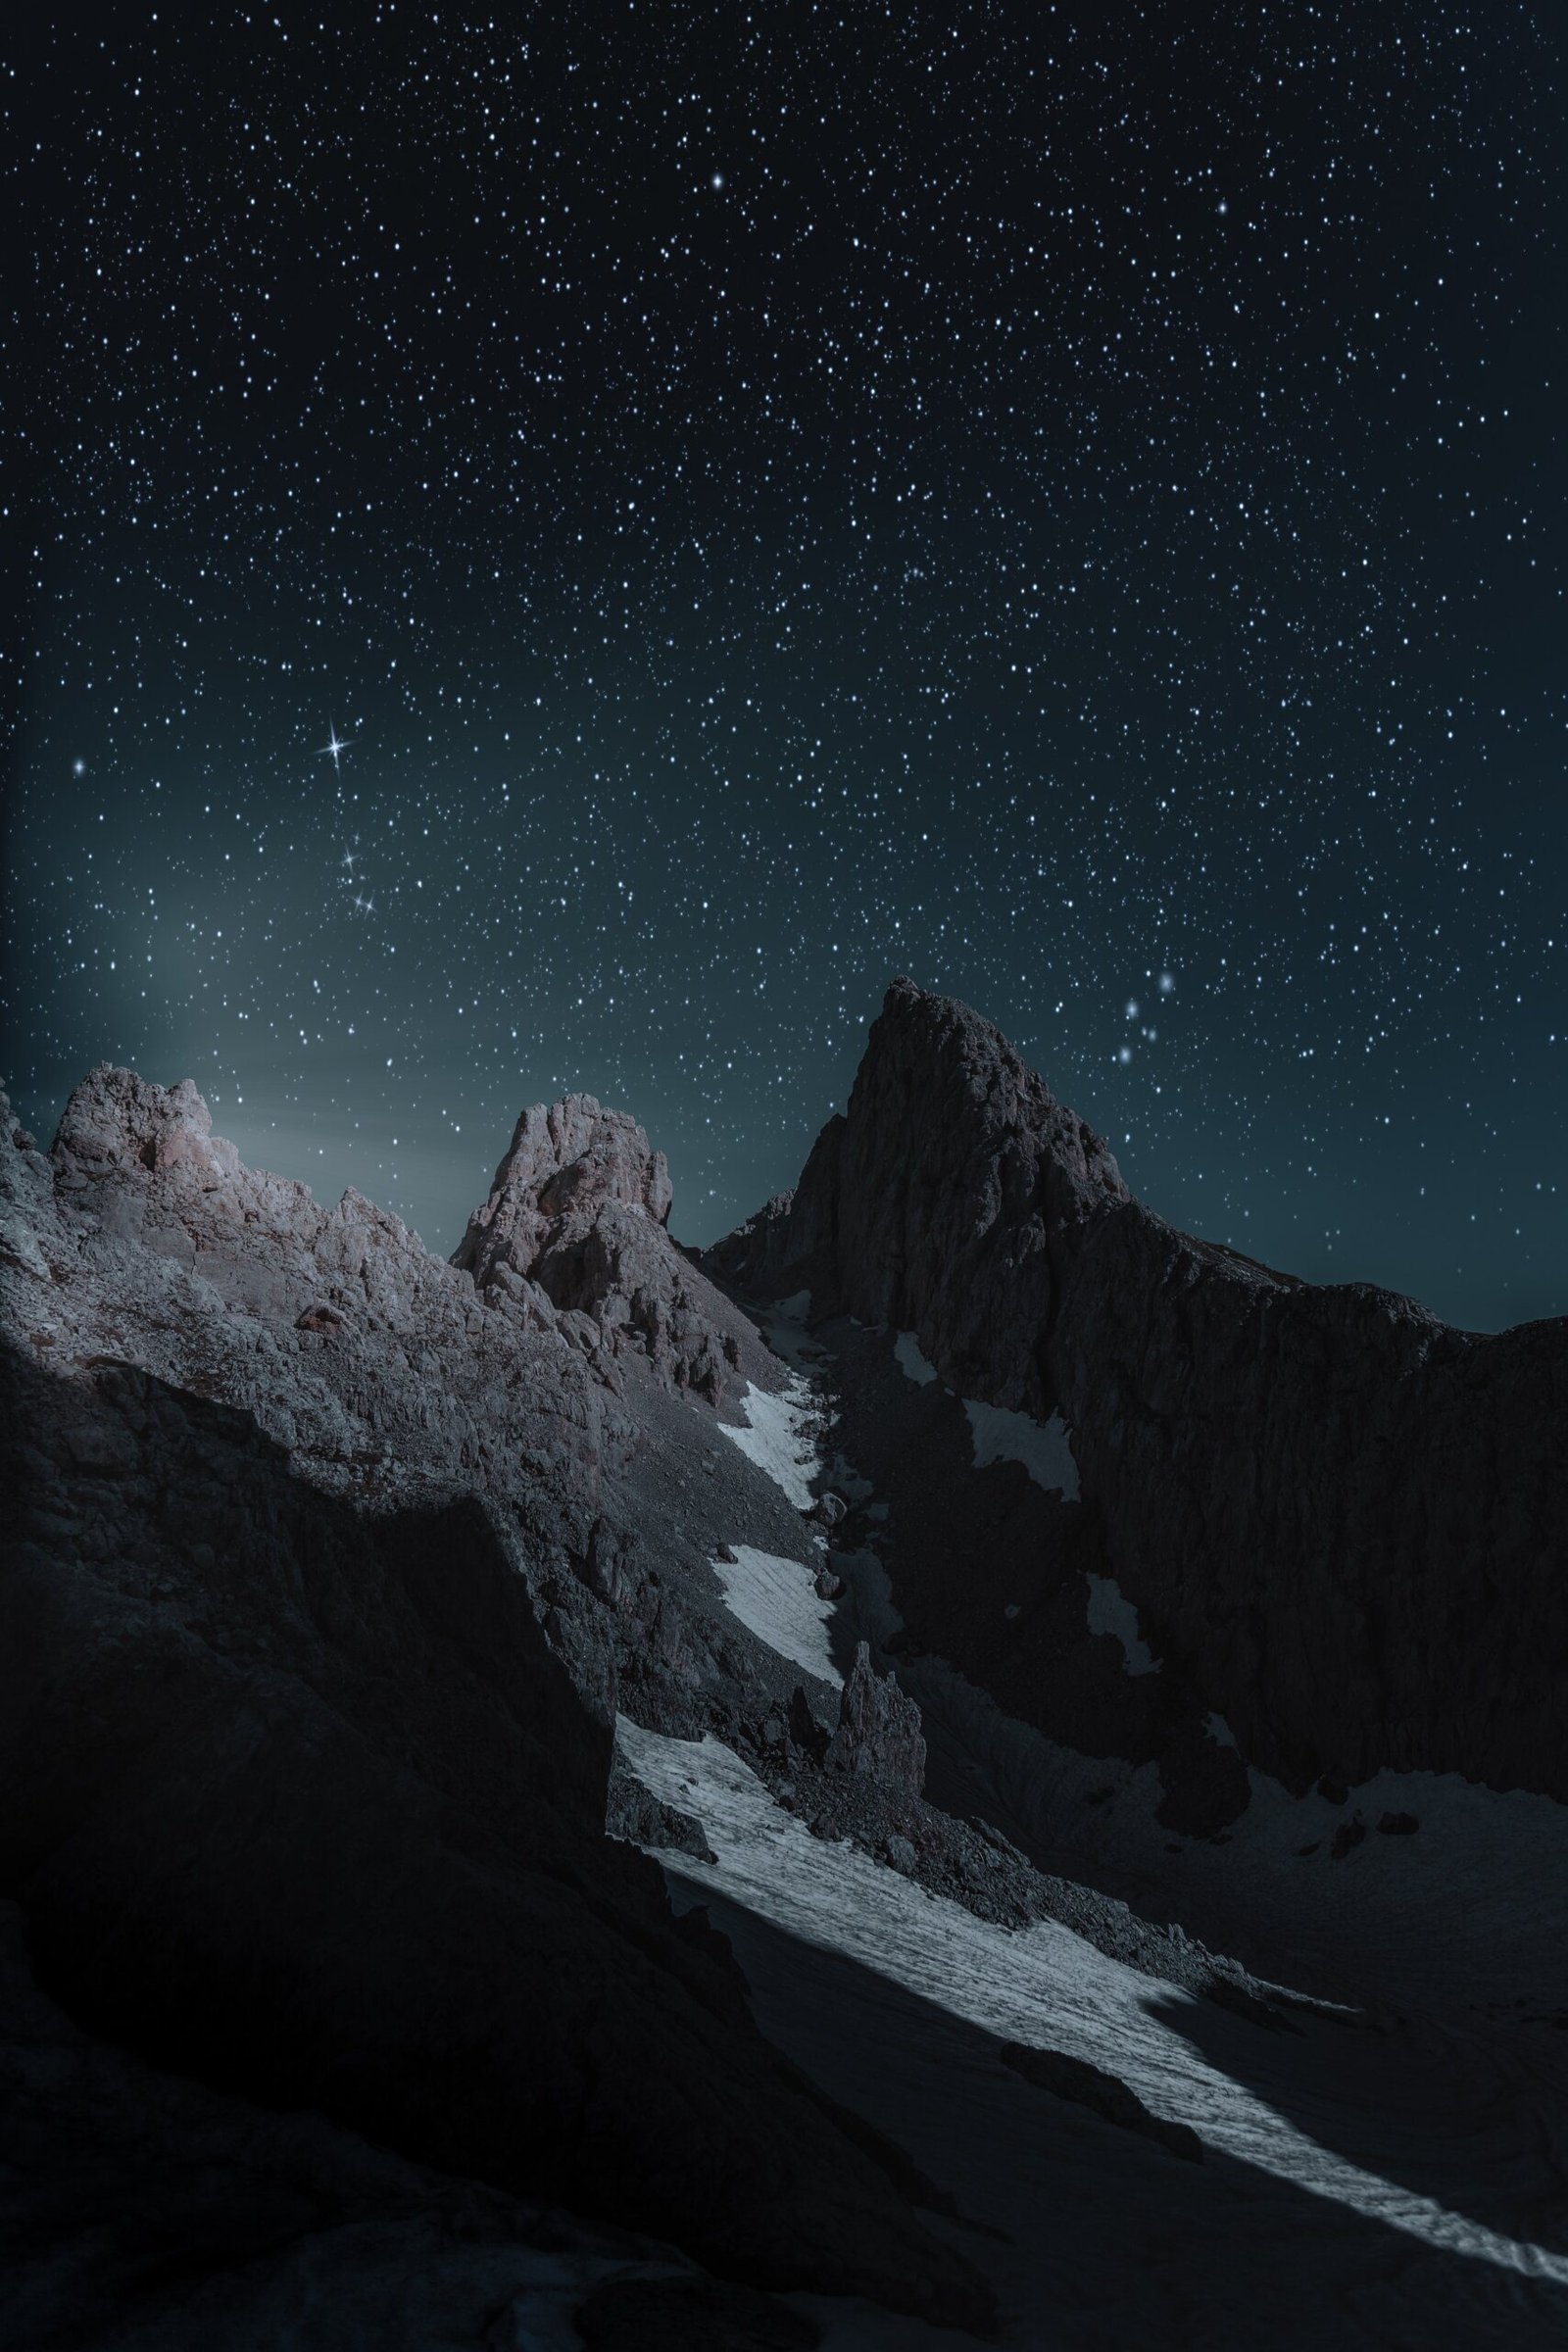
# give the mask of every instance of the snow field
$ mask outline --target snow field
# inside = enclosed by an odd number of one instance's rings
[[[720,1432],[769,1477],[798,1510],[807,1510],[812,1499],[812,1483],[822,1465],[807,1420],[813,1394],[802,1376],[793,1373],[784,1393],[775,1395],[749,1383],[744,1404],[748,1425],[741,1427],[719,1423]]]
[[[964,1398],[964,1407],[971,1429],[976,1470],[1006,1459],[1019,1462],[1035,1482],[1049,1492],[1059,1492],[1066,1500],[1078,1500],[1080,1492],[1079,1474],[1065,1423],[1059,1412],[1043,1425],[1025,1413]]]
[[[1125,1598],[1115,1581],[1087,1572],[1088,1596],[1087,1619],[1091,1634],[1112,1634],[1121,1644],[1126,1672],[1134,1676],[1160,1672],[1160,1665],[1140,1635],[1136,1606]]]
[[[726,1606],[760,1641],[818,1680],[840,1688],[844,1678],[832,1659],[828,1632],[835,1605],[817,1596],[810,1569],[798,1562],[742,1544],[733,1563],[714,1558],[712,1566],[723,1587]]]

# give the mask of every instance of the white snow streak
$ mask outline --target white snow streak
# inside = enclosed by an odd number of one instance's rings
[[[910,1381],[920,1386],[928,1385],[936,1380],[938,1376],[934,1367],[920,1351],[915,1333],[906,1332],[898,1334],[895,1348],[895,1357],[901,1369]]]
[[[1087,1573],[1088,1595],[1087,1616],[1090,1633],[1114,1635],[1122,1646],[1125,1671],[1134,1676],[1159,1672],[1160,1665],[1140,1635],[1137,1609],[1121,1592],[1115,1580]]]
[[[654,1794],[697,1817],[719,1859],[712,1867],[673,1853],[660,1855],[667,1871],[699,1889],[721,1894],[817,1949],[840,1953],[881,1979],[993,2036],[1061,2049],[1118,2075],[1158,2115],[1189,2123],[1206,2143],[1257,2171],[1437,2247],[1530,2278],[1568,2284],[1568,2257],[1504,2235],[1402,2183],[1367,2170],[1321,2143],[1203,2056],[1195,2039],[1162,2022],[1198,2005],[1176,1987],[1159,1987],[1159,2016],[1151,2011],[1152,1983],[1054,1922],[1037,1922],[1022,1932],[1004,1931],[926,1891],[850,1845],[812,1838],[805,1824],[776,1806],[751,1770],[711,1736],[697,1744],[668,1740],[620,1719],[616,1734],[633,1772]]]

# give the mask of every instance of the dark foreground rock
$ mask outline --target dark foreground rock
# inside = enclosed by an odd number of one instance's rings
[[[578,2331],[588,2352],[811,2352],[822,2336],[815,2323],[764,2296],[721,2282],[677,2277],[668,2278],[625,2278],[611,2280],[596,2290],[575,2315]]]
[[[268,2110],[161,2070],[78,2030],[37,1986],[27,1955],[23,1914],[0,1901],[0,2342],[17,2348],[113,2345],[117,2352],[429,2352],[432,2344],[515,2344],[558,2339],[604,2285],[687,2282],[698,2302],[736,2291],[696,2272],[669,2246],[416,2165],[310,2111]]]
[[[674,2236],[722,2270],[769,2285],[870,2286],[922,2308],[964,2301],[958,2269],[923,2241],[889,2186],[790,2082],[750,2024],[739,1984],[675,1934],[657,1869],[603,1834],[612,1745],[542,1636],[525,1584],[476,1502],[370,1521],[290,1478],[285,1460],[243,1417],[120,1366],[70,1387],[9,1357],[6,1369],[7,1492],[26,1494],[0,1622],[0,1768],[7,1789],[0,1881],[22,1905],[41,1980],[74,2017],[154,2060],[267,2104],[316,2107],[424,2163]]]
[[[1081,1484],[1071,1544],[1075,1570],[1106,1578],[1136,1609],[1144,1640],[1188,1709],[1160,1731],[1168,1757],[1185,1741],[1216,1790],[1226,1757],[1203,1746],[1205,1712],[1221,1716],[1241,1755],[1301,1791],[1323,1772],[1354,1785],[1381,1767],[1446,1771],[1568,1798],[1568,1714],[1555,1702],[1568,1642],[1568,1322],[1540,1323],[1487,1338],[1451,1330],[1409,1300],[1366,1285],[1315,1287],[1176,1231],[1131,1197],[1108,1151],[987,1023],[963,1005],[897,982],[871,1033],[847,1112],[823,1129],[795,1193],[778,1199],[708,1255],[710,1270],[753,1293],[779,1296],[809,1287],[816,1318],[841,1312],[913,1336],[934,1368],[958,1395],[1065,1423]],[[1214,1830],[1224,1816],[1200,1776],[1191,1826]],[[1033,1709],[1011,1689],[1006,1703],[1053,1729],[1050,1690]]]

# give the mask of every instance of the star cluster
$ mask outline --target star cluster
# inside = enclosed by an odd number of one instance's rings
[[[1313,1276],[1387,1281],[1478,1327],[1568,1308],[1561,1157],[1567,1053],[1557,46],[1548,10],[1388,5],[599,7],[486,13],[387,1],[380,8],[83,11],[9,30],[2,61],[15,296],[8,313],[7,526],[27,574],[10,648],[3,1057],[21,1113],[47,1133],[73,1081],[103,1056],[198,1082],[245,1156],[333,1191],[351,1181],[450,1249],[523,1102],[577,1085],[635,1112],[671,1156],[680,1232],[710,1238],[793,1177],[896,971],[964,997],[995,1018],[1111,1143],[1140,1193],[1176,1221]]]

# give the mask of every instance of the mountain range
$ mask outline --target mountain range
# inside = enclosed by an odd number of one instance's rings
[[[1568,1321],[1473,1336],[1369,1285],[1314,1286],[1175,1230],[1131,1195],[1105,1146],[974,1011],[898,980],[798,1184],[708,1251],[674,1242],[667,1166],[632,1118],[582,1094],[527,1108],[450,1262],[356,1192],[327,1209],[297,1182],[245,1168],[196,1093],[103,1064],[76,1088],[46,1152],[0,1107],[5,1542],[0,1655],[4,2335],[19,2346],[498,2347],[1547,2345],[1568,2325]]]

